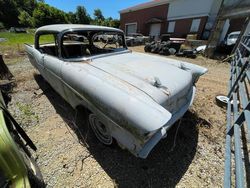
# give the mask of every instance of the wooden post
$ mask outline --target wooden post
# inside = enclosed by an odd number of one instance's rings
[[[3,60],[2,55],[0,55],[0,80],[10,80],[14,77],[13,76],[6,65]]]
[[[224,18],[224,20],[217,18],[218,19],[214,27],[214,29],[213,29],[208,41],[207,47],[205,51],[205,56],[209,58],[213,58],[214,57],[214,53],[218,44],[220,37],[222,31],[226,20]]]

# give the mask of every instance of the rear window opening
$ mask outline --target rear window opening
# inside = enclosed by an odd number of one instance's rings
[[[53,56],[58,56],[58,46],[57,39],[55,34],[44,34],[39,36],[39,48],[38,50],[42,53],[47,54]]]

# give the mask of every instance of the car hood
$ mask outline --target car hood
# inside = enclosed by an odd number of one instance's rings
[[[168,106],[175,100],[185,96],[189,92],[195,81],[197,81],[198,77],[203,74],[208,70],[202,67],[171,59],[150,55],[134,52],[129,53],[121,54],[99,58],[93,58],[90,64],[91,65],[108,73],[115,77],[120,79],[126,82],[140,90],[149,96],[158,103],[164,106],[170,111],[175,111]]]

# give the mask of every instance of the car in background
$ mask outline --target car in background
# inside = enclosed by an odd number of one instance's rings
[[[225,41],[225,45],[230,46],[234,45],[236,42],[240,34],[240,31],[237,31],[229,33]]]
[[[9,32],[16,33],[27,33],[27,32],[26,28],[25,28],[11,27],[9,30]]]
[[[149,37],[147,36],[145,36],[139,33],[131,33],[127,35],[126,38],[126,42],[128,46],[130,46],[144,44],[149,41]]]

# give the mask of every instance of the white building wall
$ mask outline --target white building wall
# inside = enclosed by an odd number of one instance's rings
[[[213,6],[214,1],[218,1],[216,0],[173,0],[175,1],[171,1],[169,5],[168,16],[168,20],[172,20],[188,18],[205,16],[209,16],[212,8]]]
[[[214,0],[210,11],[210,15],[214,16],[215,15],[216,16],[217,15],[221,5],[222,1],[223,0]]]
[[[209,15],[207,22],[207,26],[206,26],[208,30],[212,29],[212,25],[213,26],[218,14],[222,1],[223,0],[214,0],[210,10]]]
[[[249,3],[249,0],[225,0],[224,2],[224,6],[231,6],[240,2],[243,3],[244,1],[247,2],[248,1]]]

